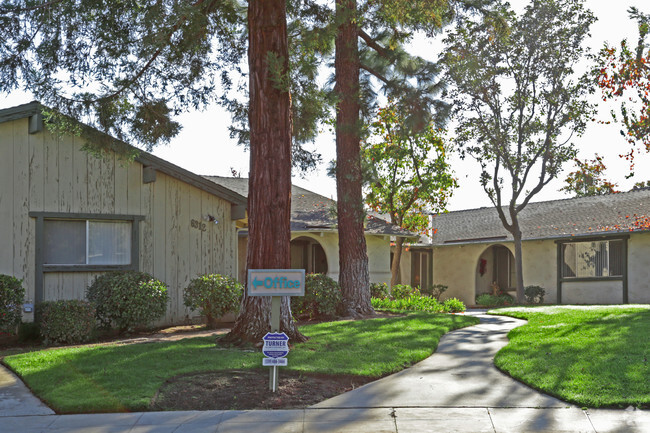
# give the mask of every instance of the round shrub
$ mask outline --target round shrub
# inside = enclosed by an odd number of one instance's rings
[[[525,287],[524,292],[525,298],[527,303],[532,304],[539,304],[543,303],[544,298],[545,294],[545,289],[539,286],[532,285]]]
[[[36,308],[36,315],[40,328],[40,334],[45,344],[76,344],[91,341],[96,322],[95,315],[95,309],[90,302],[79,300],[60,300],[58,301],[49,301],[38,304]]]
[[[413,287],[409,285],[403,285],[399,284],[395,285],[391,288],[391,295],[393,299],[404,299],[412,295],[416,295],[420,296],[420,292],[417,287]]]
[[[446,300],[445,300],[443,304],[444,311],[450,313],[454,313],[463,312],[467,309],[463,302],[459,300],[456,298],[450,298]]]
[[[387,283],[371,283],[370,286],[371,298],[385,299],[389,297],[389,288]]]
[[[342,300],[341,290],[339,284],[331,278],[323,274],[307,274],[305,277],[305,296],[291,296],[291,307],[292,313],[298,317],[321,318],[335,317]]]
[[[87,289],[86,294],[87,299],[95,306],[97,318],[101,324],[108,327],[113,326],[117,327],[120,332],[133,331],[136,327],[148,325],[165,314],[168,301],[167,285],[146,273],[134,271],[114,271],[98,276]]]
[[[206,317],[208,329],[216,327],[217,319],[227,313],[231,312],[236,313],[239,309],[242,296],[245,288],[234,278],[217,274],[209,274],[200,276],[191,280],[190,283],[183,293],[184,305],[188,307],[193,311],[198,309]]]
[[[18,325],[20,324],[22,317],[22,306],[24,301],[25,291],[22,285],[22,281],[12,276],[0,274],[0,333],[5,333],[14,334]]]
[[[476,304],[481,306],[490,307],[494,307],[512,305],[515,303],[513,297],[509,295],[504,294],[497,296],[489,294],[481,294],[476,297]]]

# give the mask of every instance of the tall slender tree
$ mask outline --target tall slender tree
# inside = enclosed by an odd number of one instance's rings
[[[434,36],[444,25],[451,23],[457,12],[465,10],[478,11],[489,14],[488,6],[493,0],[464,1],[444,0],[418,0],[407,3],[395,0],[337,0],[333,11],[315,1],[307,0],[292,15],[312,25],[306,35],[318,41],[315,45],[326,54],[330,54],[331,45],[323,41],[330,37],[334,39],[334,89],[332,97],[336,114],[335,128],[337,152],[336,172],[337,176],[340,281],[343,292],[346,313],[350,315],[365,315],[373,312],[370,302],[368,264],[363,227],[365,216],[363,205],[361,171],[359,152],[364,122],[370,119],[380,92],[396,100],[405,115],[405,126],[417,130],[423,128],[432,118],[441,124],[446,120],[449,106],[436,98],[444,87],[439,78],[440,66],[409,54],[404,47],[417,30]]]
[[[449,69],[449,76],[456,87],[454,91],[457,121],[457,142],[464,147],[464,152],[475,158],[481,165],[481,184],[492,202],[505,229],[511,233],[514,238],[517,300],[524,303],[522,253],[522,232],[518,216],[534,196],[560,173],[562,164],[576,156],[571,139],[574,133],[583,133],[586,122],[594,115],[593,106],[585,99],[592,86],[587,76],[575,80],[574,66],[584,55],[583,42],[595,18],[581,0],[534,0],[519,18],[504,5],[503,14],[507,17],[509,28],[503,32],[491,26],[471,22],[450,35],[445,60]]]

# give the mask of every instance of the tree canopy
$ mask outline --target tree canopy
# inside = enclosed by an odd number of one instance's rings
[[[615,109],[611,111],[612,119],[621,126],[620,133],[631,146],[623,156],[630,161],[631,176],[634,174],[634,155],[642,149],[650,153],[650,49],[647,45],[647,39],[650,32],[650,15],[641,13],[636,7],[631,7],[628,11],[631,19],[636,20],[638,27],[639,35],[635,49],[630,47],[627,40],[621,41],[618,49],[606,44],[597,57],[594,73],[604,101],[613,100],[620,100],[619,114]]]
[[[443,211],[456,183],[452,175],[448,159],[451,147],[444,141],[443,132],[431,123],[417,133],[404,125],[403,120],[406,116],[392,104],[379,110],[376,121],[371,125],[372,136],[363,143],[362,154],[370,173],[367,185],[365,202],[373,211],[389,216],[391,223],[415,233],[427,235],[430,228],[429,214]],[[391,285],[399,284],[398,275],[404,238],[397,238],[391,268]]]
[[[585,97],[591,88],[588,77],[577,78],[573,68],[586,52],[582,45],[595,18],[581,0],[536,0],[531,3],[519,17],[505,5],[500,8],[508,23],[508,29],[500,29],[488,24],[471,22],[452,33],[447,39],[448,49],[445,59],[454,88],[455,114],[458,121],[457,140],[465,153],[478,161],[481,168],[481,184],[495,207],[503,226],[512,234],[515,241],[515,252],[518,302],[524,301],[521,249],[521,231],[517,216],[538,192],[559,174],[563,163],[576,156],[571,137],[583,132],[587,121],[593,117],[593,107]]]

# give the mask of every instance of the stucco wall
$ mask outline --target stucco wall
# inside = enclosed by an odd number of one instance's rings
[[[142,165],[137,162],[128,163],[111,154],[99,159],[81,150],[84,140],[71,136],[57,137],[46,131],[28,135],[28,118],[0,123],[0,217],[0,237],[4,245],[0,250],[0,272],[24,279],[27,300],[35,300],[35,219],[29,216],[29,212],[47,212],[116,215],[136,215],[144,217],[140,223],[139,268],[169,285],[171,302],[163,322],[176,323],[185,321],[189,312],[182,304],[182,291],[193,277],[205,273],[221,273],[234,276],[237,271],[237,240],[229,202],[158,171],[155,183],[143,183]],[[43,281],[43,296],[45,300],[83,298],[87,287],[97,273],[85,272],[46,272]],[[203,215],[215,216],[218,224],[204,222]],[[192,224],[192,219],[202,224]]]
[[[628,301],[631,303],[650,303],[650,231],[633,234],[628,241],[628,269],[629,273],[628,282]]]
[[[544,303],[555,303],[557,298],[557,246],[555,242],[551,240],[527,241],[522,243],[523,254],[523,258],[522,262],[524,271],[524,286],[533,285],[542,286],[545,290]]]
[[[562,282],[562,304],[621,304],[623,300],[622,282],[620,281],[603,281],[581,282]]]

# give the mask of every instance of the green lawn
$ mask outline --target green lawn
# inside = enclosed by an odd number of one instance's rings
[[[42,400],[59,413],[134,411],[147,410],[151,399],[159,388],[167,379],[180,374],[231,369],[246,369],[261,368],[262,352],[216,348],[213,339],[204,337],[187,339],[174,342],[125,345],[89,346],[38,351],[4,357],[3,362],[19,375]],[[457,315],[414,313],[404,317],[384,318],[360,321],[333,322],[304,326],[300,330],[311,339],[307,342],[295,345],[288,356],[289,367],[281,368],[310,372],[351,374],[380,377],[402,369],[429,356],[436,348],[440,337],[448,331],[477,323],[477,318]]]
[[[650,305],[627,305],[621,306],[568,307],[508,308],[490,312],[528,320],[528,324],[510,331],[508,345],[499,351],[495,358],[496,366],[522,382],[566,401],[588,407],[626,407],[631,405],[643,408],[650,408]]]

